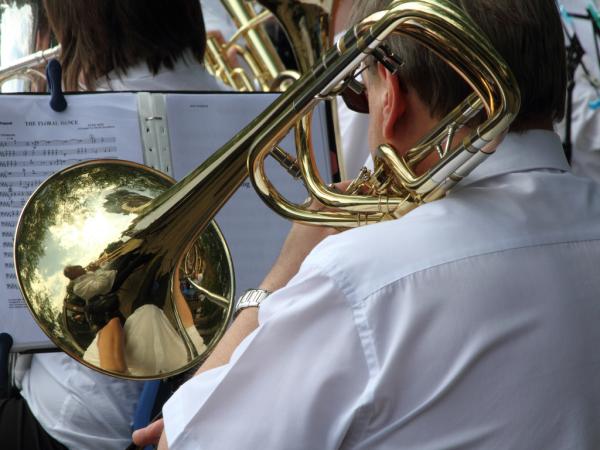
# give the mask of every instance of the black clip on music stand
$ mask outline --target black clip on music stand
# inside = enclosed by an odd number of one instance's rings
[[[0,399],[5,399],[9,397],[10,393],[9,372],[8,368],[9,364],[9,360],[10,350],[13,344],[13,340],[11,335],[7,333],[0,333]]]
[[[58,60],[53,59],[48,62],[46,69],[46,78],[49,92],[51,96],[49,104],[52,109],[57,112],[63,112],[67,107],[67,103],[62,88],[62,69]]]

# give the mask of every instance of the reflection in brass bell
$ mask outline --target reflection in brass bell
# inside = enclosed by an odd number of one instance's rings
[[[224,240],[216,224],[212,223],[196,238],[184,237],[193,244],[166,241],[156,242],[133,234],[132,227],[151,201],[174,184],[173,180],[158,172],[138,164],[120,161],[96,161],[77,165],[56,174],[39,187],[29,201],[18,226],[15,260],[23,293],[37,322],[55,344],[86,365],[112,375],[125,378],[148,379],[173,375],[197,365],[220,338],[230,317],[234,290],[232,263]],[[181,245],[189,246],[174,265],[169,264]]]

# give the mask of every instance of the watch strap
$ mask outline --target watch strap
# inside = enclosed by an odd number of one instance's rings
[[[249,289],[239,298],[236,304],[234,312],[234,318],[244,309],[251,307],[259,307],[260,303],[271,294],[269,291],[262,289]]]

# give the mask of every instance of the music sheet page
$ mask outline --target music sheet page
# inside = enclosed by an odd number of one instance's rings
[[[170,94],[167,98],[167,107],[174,175],[178,180],[184,177],[247,125],[272,102],[276,99],[277,94],[258,94],[222,93],[197,96],[182,94]],[[218,214],[216,220],[231,250],[235,272],[237,297],[246,290],[257,287],[273,264],[292,224],[270,210],[257,195],[248,178],[244,183]],[[330,168],[327,131],[324,107],[315,109],[312,131],[318,167],[326,182],[330,182]],[[308,195],[301,182],[294,179],[280,168],[273,158],[268,158],[266,168],[271,181],[284,196],[298,203],[303,202]],[[295,154],[293,134],[289,134],[280,144],[288,153]]]
[[[32,192],[50,175],[68,166],[84,160],[114,158],[125,159],[141,163],[143,159],[135,94],[125,93],[97,94],[67,96],[68,108],[60,113],[52,111],[48,104],[49,96],[1,95],[0,122],[0,242],[1,248],[0,331],[11,333],[15,342],[13,349],[48,347],[50,343],[44,334],[39,330],[27,308],[19,290],[13,262],[13,237],[20,211]]]

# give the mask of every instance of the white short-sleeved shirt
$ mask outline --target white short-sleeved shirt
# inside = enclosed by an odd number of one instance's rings
[[[357,177],[362,167],[366,166],[372,169],[372,161],[369,150],[368,141],[369,115],[351,111],[339,97],[337,100],[338,120],[341,139],[341,151],[337,156],[341,158],[340,165],[343,170],[342,179],[353,179]]]
[[[125,364],[128,370],[128,375],[143,377],[152,374],[170,373],[188,364],[188,356],[185,344],[181,337],[161,309],[152,304],[145,304],[135,310],[127,319],[123,327]],[[94,366],[101,367],[97,334],[84,353],[83,359]],[[201,336],[194,325],[184,328],[187,334],[195,348],[197,354],[202,354],[207,348]]]
[[[162,67],[157,74],[150,73],[146,63],[141,63],[128,69],[126,74],[110,73],[106,79],[99,80],[96,89],[100,91],[124,91],[128,90],[151,91],[195,90],[200,91],[216,91],[225,90],[224,85],[211,76],[199,62],[194,59],[190,53],[186,54],[176,62],[172,70]]]
[[[143,382],[122,380],[95,372],[62,353],[33,355],[31,366],[23,378],[21,394],[39,423],[52,437],[71,449],[84,450],[123,450],[131,441],[131,424]],[[177,62],[172,70],[162,69],[154,77],[143,64],[132,68],[120,78],[113,73],[110,77],[110,85],[100,82],[97,90],[221,90],[221,85],[214,80],[199,63],[188,57]]]
[[[260,326],[238,346],[229,364],[192,378],[168,401],[163,410],[167,437],[171,449],[272,449],[276,450],[381,449],[501,449],[590,450],[600,448],[600,290],[600,186],[569,173],[558,136],[548,131],[530,131],[521,135],[509,134],[493,156],[486,161],[446,198],[418,208],[400,219],[345,232],[325,239],[306,259],[294,280],[263,302],[259,315]]]
[[[339,131],[341,138],[341,149],[338,154],[341,175],[342,179],[355,179],[363,166],[372,169],[373,162],[371,157],[368,140],[369,120],[369,114],[358,113],[349,109],[341,98],[337,98],[337,107]],[[336,43],[343,36],[344,32],[335,36]]]

